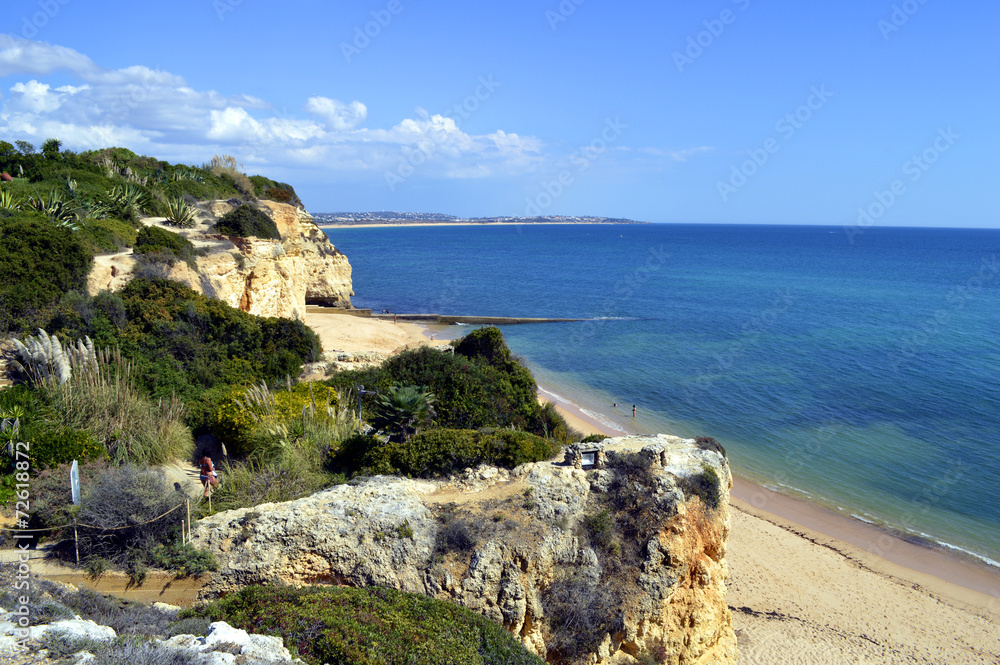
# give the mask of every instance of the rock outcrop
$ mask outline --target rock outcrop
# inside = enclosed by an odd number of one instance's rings
[[[602,462],[587,471],[559,461],[523,465],[511,471],[487,466],[441,482],[380,477],[335,487],[296,501],[222,513],[201,520],[194,526],[194,545],[212,550],[222,564],[206,590],[209,596],[227,593],[246,585],[278,581],[294,584],[380,585],[456,602],[498,621],[541,657],[571,654],[598,663],[625,663],[647,655],[670,664],[736,663],[736,641],[724,596],[727,573],[725,554],[730,520],[727,506],[731,476],[724,455],[690,440],[662,435],[651,437],[621,437],[600,443]]]
[[[196,270],[180,260],[169,267],[163,264],[148,266],[130,252],[97,257],[87,283],[91,293],[120,288],[139,272],[145,271],[183,283],[197,291],[255,315],[304,319],[306,303],[340,307],[351,307],[352,286],[350,265],[346,256],[338,251],[308,213],[291,205],[259,200],[258,205],[274,220],[281,236],[280,240],[220,236],[210,232],[210,225],[233,207],[226,201],[208,203],[197,227],[189,232],[168,228],[189,238],[200,251]],[[147,224],[163,224],[162,219],[146,219]]]

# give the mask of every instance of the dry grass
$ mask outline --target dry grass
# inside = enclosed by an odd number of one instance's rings
[[[232,180],[234,185],[244,197],[251,198],[255,197],[255,189],[253,184],[245,173],[243,173],[243,165],[231,155],[214,155],[210,163],[203,167],[210,171],[215,175],[221,177],[227,177]]]
[[[51,383],[45,388],[51,395],[56,412],[65,426],[86,431],[105,446],[110,458],[117,463],[129,462],[145,465],[158,465],[174,459],[184,459],[192,456],[194,444],[190,431],[183,423],[184,404],[175,397],[153,403],[143,395],[133,380],[131,363],[122,358],[119,350],[96,351],[96,362],[76,365],[66,383]]]

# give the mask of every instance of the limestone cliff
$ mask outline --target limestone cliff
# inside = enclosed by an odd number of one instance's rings
[[[736,663],[736,641],[724,596],[727,573],[725,554],[730,521],[727,505],[731,476],[724,455],[693,440],[661,435],[654,437],[621,437],[598,444],[594,468],[580,467],[573,460],[526,464],[511,471],[486,467],[441,482],[379,477],[336,487],[296,501],[222,513],[201,520],[194,526],[194,545],[211,549],[222,563],[206,590],[211,597],[249,584],[273,582],[385,586],[453,601],[499,621],[532,651],[551,660],[604,663],[633,663],[639,656],[670,664]]]
[[[210,226],[222,215],[233,208],[228,202],[220,201],[206,204],[194,229],[182,231],[165,227],[188,237],[199,250],[196,271],[182,261],[171,265],[146,265],[130,252],[97,257],[88,284],[91,294],[106,289],[114,291],[129,281],[138,272],[164,277],[186,284],[194,290],[256,315],[303,318],[307,302],[349,308],[352,294],[351,267],[346,257],[338,251],[305,211],[286,204],[262,200],[257,203],[275,222],[281,236],[281,240],[229,237],[212,234]],[[162,220],[151,218],[144,223],[162,225]]]

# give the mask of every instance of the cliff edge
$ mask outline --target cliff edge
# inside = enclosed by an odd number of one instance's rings
[[[379,585],[453,601],[496,620],[519,638],[528,649],[553,662],[633,663],[640,656],[675,665],[736,662],[736,640],[725,599],[726,547],[730,524],[727,499],[732,478],[723,451],[696,440],[660,435],[652,437],[627,436],[568,450],[565,459],[522,465],[513,470],[484,467],[441,481],[377,477],[334,487],[297,501],[221,513],[195,523],[193,536],[196,547],[211,549],[222,565],[204,591],[209,598],[249,585],[273,582],[297,584]]]
[[[183,230],[167,226],[162,218],[145,218],[144,224],[160,226],[190,240],[198,250],[196,269],[181,261],[171,264],[149,265],[130,251],[96,257],[88,281],[88,288],[92,295],[102,290],[118,290],[138,273],[166,278],[183,283],[199,293],[222,300],[232,306],[255,315],[303,319],[307,303],[351,308],[352,284],[351,267],[346,256],[337,250],[304,209],[261,199],[255,204],[273,219],[281,235],[280,240],[224,236],[213,233],[211,226],[234,206],[225,201],[209,202],[201,206],[197,223],[193,229]]]

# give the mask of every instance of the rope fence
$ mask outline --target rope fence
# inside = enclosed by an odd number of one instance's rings
[[[105,527],[80,523],[71,523],[64,525],[39,529],[13,529],[0,526],[0,530],[22,533],[27,532],[35,532],[56,531],[72,527],[80,527],[96,529],[106,531],[120,530],[142,526],[149,524],[165,517],[180,508],[186,505],[186,502],[178,504],[178,505],[159,516],[143,522],[129,525],[114,527]]]

